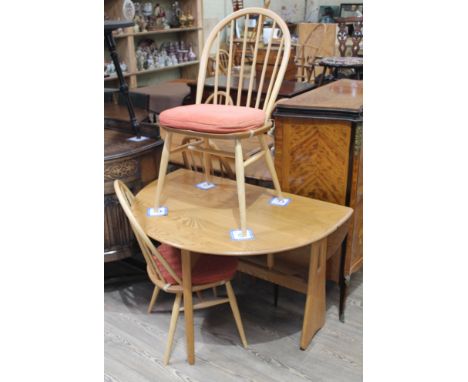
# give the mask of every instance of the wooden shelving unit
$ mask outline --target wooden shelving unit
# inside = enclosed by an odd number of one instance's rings
[[[175,65],[152,69],[140,71],[138,71],[132,74],[133,75],[140,75],[147,74],[164,71],[178,69],[176,68],[181,68],[196,65],[198,68],[199,61],[197,60],[195,61],[187,62]]]
[[[199,61],[198,60],[165,67],[141,71],[137,70],[136,54],[135,53],[140,39],[145,38],[152,38],[158,43],[172,41],[182,40],[191,45],[198,59],[200,57],[203,44],[203,13],[202,0],[182,0],[178,2],[184,12],[189,11],[194,17],[194,27],[164,29],[152,31],[135,33],[133,28],[126,28],[123,32],[114,36],[116,43],[119,56],[121,61],[127,63],[127,70],[124,74],[130,88],[134,88],[158,83],[167,80],[182,78],[191,79],[197,79]],[[110,18],[118,20],[122,18],[122,10],[123,0],[104,0],[104,6],[105,12]],[[153,5],[159,3],[166,11],[170,9],[172,1],[164,0],[153,0]],[[104,79],[106,87],[112,86],[119,81],[116,76],[112,76]],[[105,52],[106,61],[110,61],[110,59]]]
[[[137,36],[135,37],[143,36],[147,36],[159,34],[175,33],[182,32],[187,32],[194,31],[202,29],[201,27],[190,27],[185,28],[173,28],[165,30],[159,30],[144,32],[139,32],[135,33],[135,32],[122,33],[114,36],[115,38],[116,39],[131,36]]]

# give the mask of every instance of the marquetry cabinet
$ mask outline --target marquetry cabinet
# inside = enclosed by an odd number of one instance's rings
[[[348,228],[347,238],[342,246],[337,247],[336,252],[328,256],[327,267],[327,278],[339,282],[340,259],[344,258],[344,278],[349,281],[350,275],[362,266],[363,258],[363,155],[362,136],[363,132],[362,81],[340,80],[287,100],[280,100],[274,116],[275,120],[275,165],[283,191],[353,207],[354,213]]]

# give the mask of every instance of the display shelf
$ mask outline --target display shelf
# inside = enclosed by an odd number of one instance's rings
[[[145,32],[134,32],[133,27],[125,28],[122,33],[114,35],[120,60],[128,65],[128,70],[124,75],[130,89],[146,86],[169,80],[174,80],[179,78],[192,79],[197,79],[199,63],[198,59],[202,51],[203,39],[203,0],[181,0],[179,2],[184,12],[188,12],[194,16],[194,25],[191,27],[184,27],[156,30]],[[141,71],[137,70],[136,50],[139,40],[145,37],[152,38],[158,44],[167,40],[183,40],[188,46],[191,45],[193,50],[197,57],[197,60],[193,61],[166,67]],[[122,19],[122,10],[123,0],[104,0],[104,6],[105,14],[111,19],[119,20]],[[155,0],[148,0],[154,4],[159,3],[165,9],[169,9],[173,2],[166,0],[159,1]],[[113,81],[118,78],[112,76],[104,79],[105,85]]]
[[[113,75],[110,75],[112,76],[106,77],[105,76],[104,81],[117,80],[118,80],[118,78],[117,74]],[[134,73],[124,72],[123,75],[124,77],[128,77],[132,75]]]
[[[185,28],[175,28],[158,30],[145,32],[140,32],[134,33],[136,32],[123,33],[115,35],[114,38],[117,39],[132,36],[136,37],[153,35],[160,34],[178,33],[185,32],[197,31],[203,29],[200,27],[189,27]]]
[[[136,75],[147,74],[157,72],[185,67],[199,64],[199,60],[194,60],[196,61],[185,62],[185,63],[169,66],[158,68],[140,71],[136,71],[135,73],[131,73]]]

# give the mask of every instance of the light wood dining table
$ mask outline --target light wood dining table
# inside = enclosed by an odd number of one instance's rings
[[[300,344],[300,349],[306,349],[315,334],[325,324],[325,285],[327,238],[349,220],[353,212],[351,208],[296,195],[284,193],[284,197],[291,198],[290,204],[283,207],[271,205],[270,200],[275,196],[274,190],[246,184],[247,220],[247,228],[253,231],[254,236],[252,240],[234,241],[229,232],[240,227],[236,184],[233,180],[211,176],[209,180],[217,186],[208,190],[201,190],[195,186],[205,179],[203,174],[183,169],[167,174],[160,204],[168,208],[168,216],[147,216],[147,209],[154,206],[157,181],[150,183],[137,194],[133,208],[133,213],[149,237],[158,241],[181,249],[184,308],[188,362],[193,365],[195,361],[194,345],[193,308],[191,288],[191,269],[197,253],[227,256],[243,256],[266,255],[289,251],[302,247],[307,247],[310,255],[304,314]]]

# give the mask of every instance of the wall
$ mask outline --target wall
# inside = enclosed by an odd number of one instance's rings
[[[339,6],[340,4],[353,3],[363,3],[363,0],[306,0],[306,9],[305,20],[311,22],[318,22],[318,14],[320,6]]]
[[[331,5],[338,6],[342,3],[362,3],[362,0],[271,0],[270,8],[283,17],[286,21],[295,22],[300,22],[305,21],[314,22],[318,22],[318,16],[319,6],[324,5]],[[203,0],[204,16],[204,31],[205,38],[217,22],[232,12],[232,0]],[[262,7],[264,2],[261,0],[244,0],[244,7]]]

